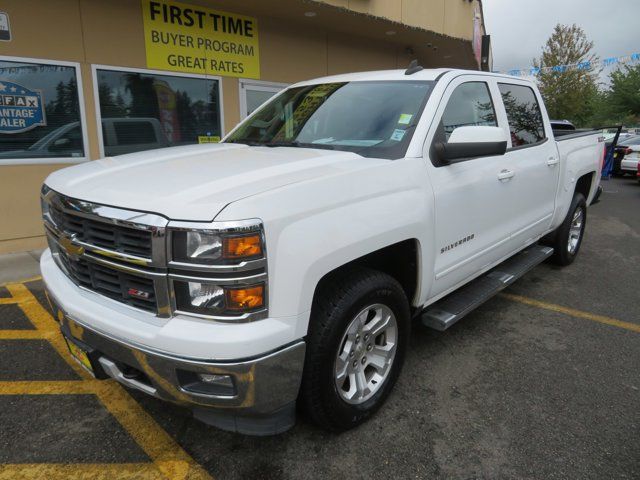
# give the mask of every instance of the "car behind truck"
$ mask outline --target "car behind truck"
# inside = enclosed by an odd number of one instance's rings
[[[533,83],[517,78],[477,71],[408,69],[334,76],[295,84],[267,102],[217,144],[177,147],[102,159],[53,173],[42,188],[43,215],[50,248],[42,257],[41,268],[48,295],[72,354],[97,378],[113,378],[126,386],[193,409],[195,418],[227,430],[259,435],[283,432],[295,423],[296,403],[321,427],[340,432],[362,423],[382,405],[400,374],[413,320],[442,331],[545,259],[569,266],[577,256],[584,235],[588,205],[599,184],[603,144],[597,132],[580,132],[555,139],[541,96]]]

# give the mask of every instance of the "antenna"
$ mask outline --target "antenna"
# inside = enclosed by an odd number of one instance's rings
[[[420,71],[423,70],[423,67],[419,65],[417,60],[415,58],[414,61],[413,59],[409,65],[409,66],[405,72],[405,75],[411,75]]]

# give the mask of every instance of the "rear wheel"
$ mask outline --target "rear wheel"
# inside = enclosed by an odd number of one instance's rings
[[[321,427],[335,431],[343,431],[357,426],[373,414],[384,402],[396,381],[403,363],[410,326],[409,305],[403,289],[395,279],[381,272],[357,268],[324,282],[319,288],[313,305],[301,392],[302,404],[310,418]]]
[[[565,266],[573,263],[580,249],[586,224],[587,210],[585,197],[580,193],[575,193],[568,213],[564,221],[552,235],[547,243],[554,248],[554,254],[552,259],[557,265]]]

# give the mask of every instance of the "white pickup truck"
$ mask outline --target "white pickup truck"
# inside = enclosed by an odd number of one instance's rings
[[[296,403],[320,426],[337,431],[358,426],[382,405],[400,374],[413,319],[442,331],[549,256],[561,265],[569,265],[580,251],[589,203],[598,187],[604,146],[598,133],[581,132],[555,139],[540,95],[533,82],[479,71],[412,69],[361,73],[312,80],[293,85],[261,107],[217,144],[177,147],[102,159],[56,172],[48,177],[42,191],[43,216],[51,249],[42,256],[41,269],[52,307],[73,355],[97,378],[111,377],[129,387],[192,408],[195,418],[224,429],[259,435],[279,433],[295,424]]]

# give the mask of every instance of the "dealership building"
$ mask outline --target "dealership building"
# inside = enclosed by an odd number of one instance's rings
[[[404,68],[414,59],[427,68],[446,67],[488,70],[492,64],[480,0],[192,0],[187,3],[164,0],[3,0],[0,6],[0,254],[42,248],[46,244],[40,218],[39,191],[44,178],[54,170],[103,157],[175,145],[216,142],[259,105],[287,85],[306,79],[354,71]]]

